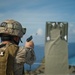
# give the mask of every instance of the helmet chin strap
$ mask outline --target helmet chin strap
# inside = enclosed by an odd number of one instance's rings
[[[18,45],[19,44],[19,40],[18,42],[14,40],[13,41],[14,43]]]
[[[21,43],[23,43],[23,42],[20,38]]]

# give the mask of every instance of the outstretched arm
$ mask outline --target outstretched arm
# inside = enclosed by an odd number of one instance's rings
[[[25,46],[26,50],[25,48],[26,52],[26,57],[25,55],[26,59],[26,63],[31,65],[32,64],[33,64],[36,58],[35,59],[34,47],[34,43],[31,39],[31,41],[25,43]]]

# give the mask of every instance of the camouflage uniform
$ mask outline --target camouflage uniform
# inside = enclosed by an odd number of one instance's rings
[[[19,47],[19,49],[16,56],[15,61],[14,72],[15,70],[15,75],[22,75],[23,67],[24,63],[26,63],[30,65],[32,65],[35,60],[35,57],[33,49],[31,48]]]
[[[5,70],[5,73],[0,75],[22,75],[22,72],[24,63],[31,64],[29,65],[33,64],[33,63],[35,60],[35,55],[33,49],[31,48],[19,47],[17,44],[17,49],[16,49],[12,47],[10,47],[12,48],[7,50],[8,49],[4,49],[6,50],[9,52],[4,54],[8,55],[7,56],[6,65],[3,66],[6,68]],[[0,36],[3,34],[9,34],[7,35],[17,36],[21,38],[22,38],[22,37],[26,32],[26,28],[22,28],[21,24],[19,22],[12,20],[7,20],[3,22],[0,24]],[[0,60],[1,58],[4,62],[5,57],[0,57]],[[0,61],[0,68],[2,68],[2,64],[1,66],[2,61]],[[8,65],[10,67],[11,65],[13,68],[8,69]],[[1,72],[1,70],[2,70],[4,69],[0,69],[0,74],[1,73],[4,71]],[[11,71],[10,74],[6,74],[10,71]],[[13,57],[13,61],[12,58],[9,57],[12,56]],[[8,61],[10,61],[9,64],[8,63]],[[12,63],[11,61],[12,59]],[[13,43],[12,44],[13,46]],[[9,49],[9,46],[8,47]]]

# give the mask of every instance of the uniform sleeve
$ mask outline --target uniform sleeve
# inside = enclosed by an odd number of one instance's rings
[[[25,63],[30,64],[30,65],[34,63],[35,59],[35,54],[33,49],[31,48],[19,47],[19,51],[18,49],[15,59],[16,64],[17,63],[21,63],[19,64]]]
[[[19,48],[16,54],[15,59],[15,63],[19,63],[20,64],[25,63],[26,59],[25,58],[26,51],[24,47],[19,47]]]
[[[36,59],[34,51],[32,48],[25,48],[26,50],[26,57],[25,55],[26,59],[26,63],[30,65],[34,63]]]

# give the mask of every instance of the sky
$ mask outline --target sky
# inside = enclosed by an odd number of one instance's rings
[[[75,0],[0,0],[0,23],[5,20],[8,19],[13,19],[20,22],[22,25],[22,26],[27,28],[27,30],[26,34],[22,39],[23,41],[27,40],[25,39],[31,35],[33,35],[33,39],[35,44],[44,44],[45,40],[45,26],[47,21],[65,22],[68,22],[69,26],[68,31],[69,31],[68,35],[69,33],[69,40],[67,41],[71,42],[75,42],[75,38],[74,40],[75,36]]]

